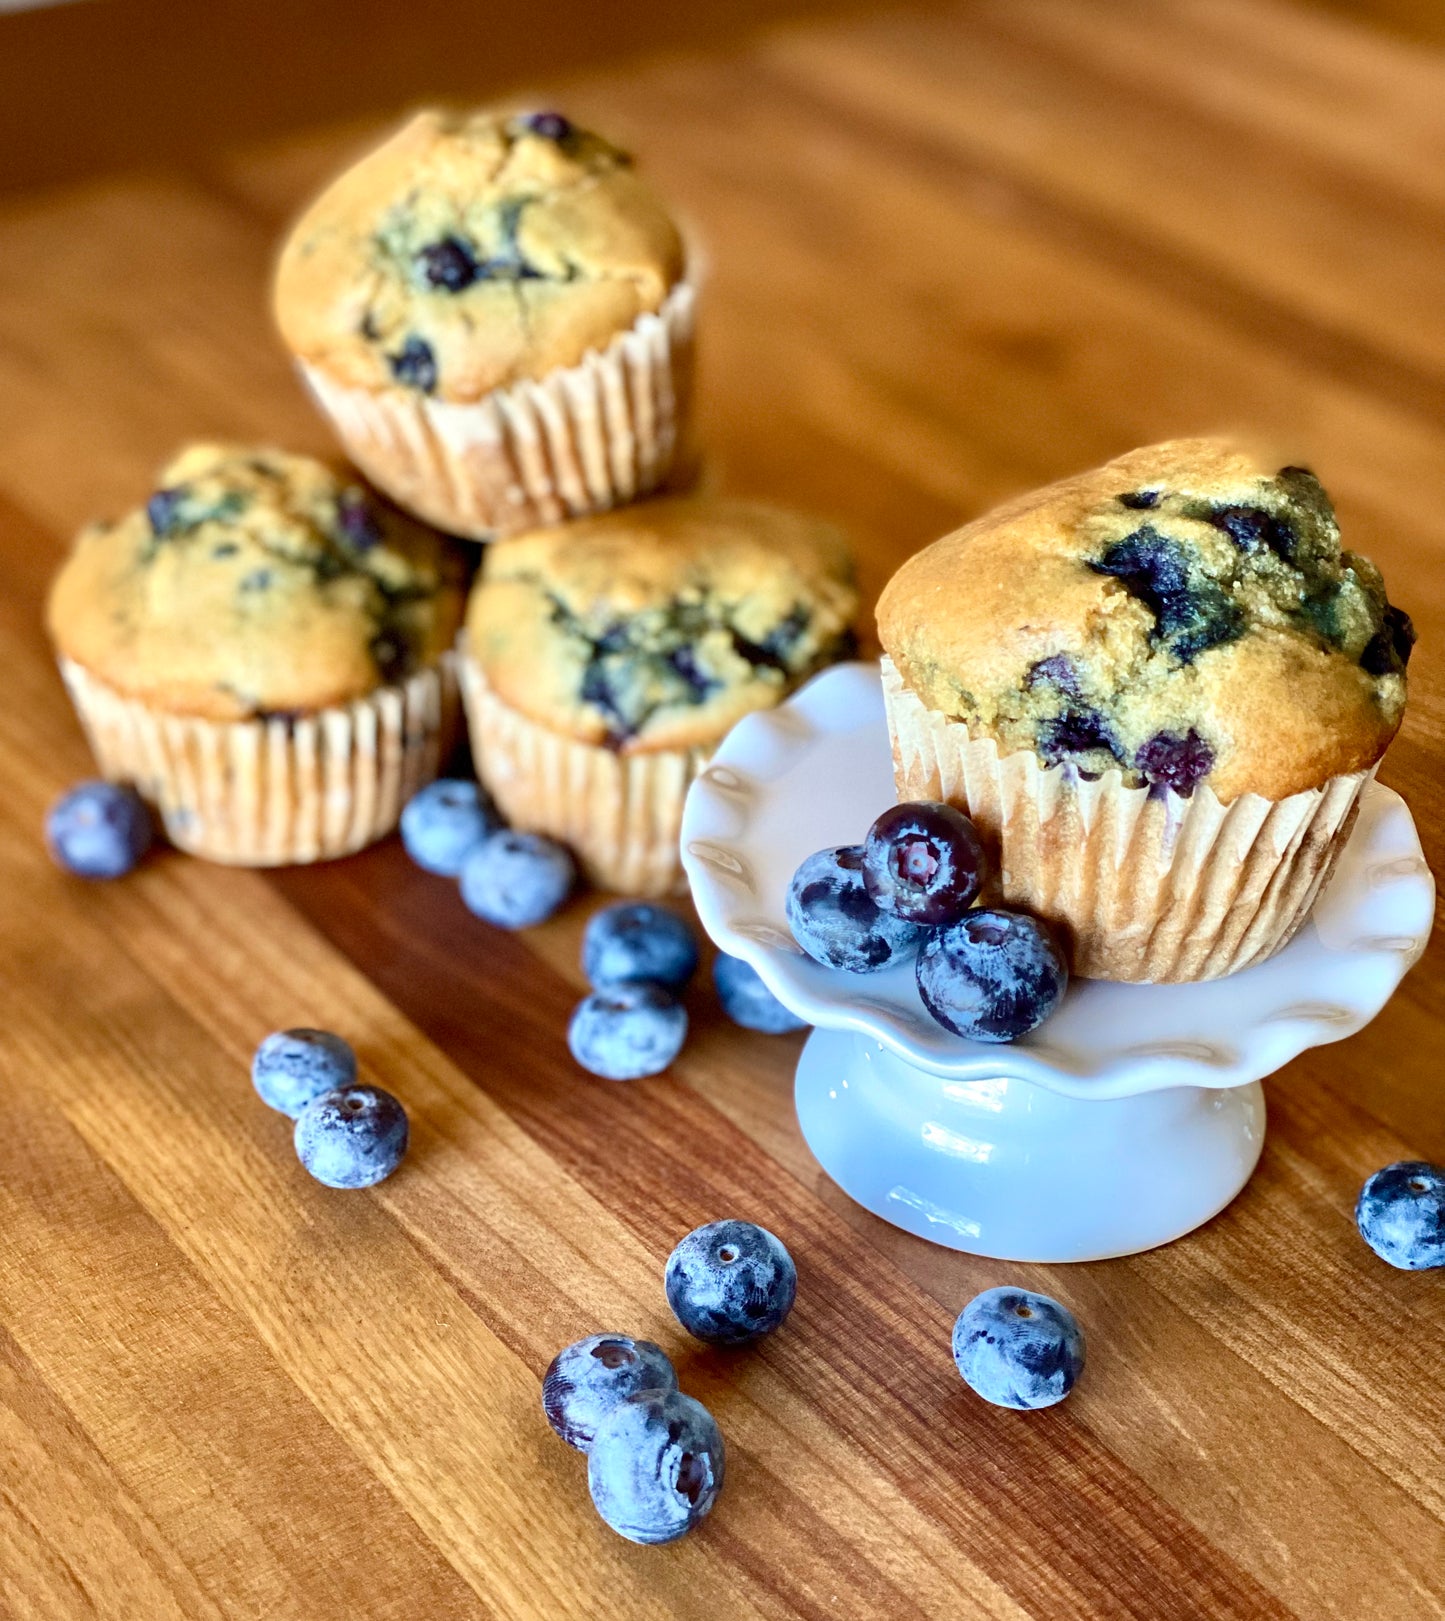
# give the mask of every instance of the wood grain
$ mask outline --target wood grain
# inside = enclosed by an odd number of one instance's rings
[[[78,523],[133,502],[176,441],[207,433],[329,448],[271,335],[264,292],[277,234],[305,194],[374,131],[354,124],[0,204],[0,626],[7,679],[0,747],[0,1617],[31,1618],[743,1618],[1388,1618],[1445,1615],[1445,1287],[1374,1262],[1349,1217],[1363,1175],[1404,1154],[1445,1160],[1439,1056],[1445,1017],[1441,940],[1368,1031],[1299,1059],[1269,1083],[1270,1133],[1260,1170],[1238,1202],[1201,1232],[1154,1254],[1077,1268],[1007,1266],[932,1249],[853,1208],[812,1164],[793,1123],[789,1083],[799,1041],[737,1031],[698,986],[688,1049],[668,1077],[617,1087],[581,1075],[564,1049],[587,901],[525,937],[492,932],[389,843],[341,864],[263,876],[162,855],[122,885],[83,886],[52,869],[37,838],[45,803],[87,764],[39,629],[45,583]],[[1173,431],[1240,425],[1268,433],[1323,474],[1352,544],[1376,557],[1421,630],[1408,719],[1382,775],[1411,799],[1432,862],[1442,849],[1445,751],[1445,60],[1418,40],[1264,0],[980,0],[961,9],[809,24],[555,84],[569,106],[634,142],[708,247],[702,419],[712,483],[829,512],[853,529],[869,594],[913,548],[1001,496]],[[729,1437],[730,1486],[704,1531],[670,1550],[633,1549],[594,1519],[580,1462],[552,1439],[537,1407],[537,1376],[560,1343],[602,1327],[657,1337]],[[245,1073],[259,1035],[298,1021],[337,1027],[412,1112],[415,1145],[402,1173],[369,1195],[337,1196],[308,1181]],[[800,1301],[786,1332],[731,1357],[685,1342],[662,1301],[661,1262],[687,1227],[732,1212],[774,1227],[799,1259]],[[960,1386],[947,1353],[950,1320],[973,1291],[1013,1279],[1069,1300],[1090,1332],[1090,1371],[1067,1405],[1028,1418],[987,1408]]]

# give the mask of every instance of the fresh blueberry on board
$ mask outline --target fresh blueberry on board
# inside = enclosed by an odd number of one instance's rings
[[[87,879],[106,880],[121,877],[133,870],[149,848],[154,834],[150,813],[142,799],[131,786],[97,780],[84,782],[71,789],[50,807],[45,820],[45,838],[53,859],[67,871]]]
[[[460,874],[460,895],[470,911],[487,921],[510,930],[536,926],[553,915],[566,899],[575,882],[577,869],[565,846],[537,834],[503,829],[490,835],[465,858]]]
[[[677,1245],[666,1264],[664,1283],[668,1302],[683,1327],[696,1338],[712,1344],[732,1347],[752,1343],[780,1327],[794,1304],[797,1285],[796,1267],[787,1249],[776,1236],[756,1224],[739,1220],[720,1220],[695,1229]]]
[[[987,874],[987,857],[973,823],[955,807],[942,802],[909,802],[890,807],[875,820],[863,843],[862,877],[867,894],[881,911],[914,924],[936,926],[955,921],[975,902]]]
[[[964,1038],[988,1042],[1012,1042],[1040,1025],[1059,1005],[1068,983],[1068,965],[1052,931],[1045,922],[1029,914],[999,909],[979,909],[929,936],[917,955],[916,978],[924,1006],[941,1025]]]
[[[808,955],[826,967],[861,973],[882,970],[913,954],[925,932],[920,926],[881,911],[867,892],[863,876],[864,851],[860,845],[818,851],[800,865],[790,883],[785,912],[797,943]]]
[[[1361,1235],[1378,1256],[1393,1266],[1407,1271],[1445,1267],[1445,1167],[1421,1161],[1401,1161],[1377,1171],[1366,1181],[1357,1200],[1356,1221]]]
[[[268,1106],[294,1119],[321,1094],[353,1086],[357,1077],[357,1061],[353,1050],[343,1038],[329,1031],[300,1027],[270,1033],[260,1044],[253,1057],[251,1073],[256,1092]]]
[[[643,902],[625,902],[604,907],[590,918],[583,936],[582,967],[590,984],[596,987],[645,980],[676,989],[686,984],[698,966],[699,954],[696,936],[685,920],[669,909]]]
[[[668,988],[645,980],[599,987],[576,1007],[568,1028],[568,1046],[574,1058],[584,1069],[603,1079],[626,1081],[653,1076],[665,1070],[680,1053],[689,1023],[685,1009]]]
[[[715,985],[724,1011],[733,1022],[745,1028],[770,1034],[780,1034],[808,1027],[807,1021],[797,1016],[775,997],[752,966],[742,959],[719,953],[714,960],[713,971]]]
[[[620,1402],[645,1391],[676,1391],[677,1378],[669,1358],[655,1343],[618,1334],[593,1334],[562,1349],[552,1361],[542,1381],[542,1405],[551,1428],[567,1444],[585,1453],[590,1450],[599,1422]]]
[[[632,1542],[649,1545],[676,1541],[708,1515],[724,1482],[725,1452],[722,1436],[711,1414],[696,1400],[672,1389],[638,1393],[615,1406],[599,1422],[588,1457],[589,1488],[596,1509],[611,1529]]]
[[[409,1133],[407,1112],[395,1097],[384,1089],[366,1085],[353,1085],[320,1094],[302,1110],[295,1124],[294,1141],[296,1152],[305,1170],[326,1186],[339,1189],[360,1189],[375,1185],[396,1171],[406,1153]]]
[[[419,790],[401,812],[400,829],[403,845],[411,859],[424,870],[448,877],[458,877],[467,857],[487,838],[501,828],[501,819],[492,803],[477,783],[460,779],[440,779]]]
[[[1000,1287],[981,1292],[960,1313],[952,1334],[953,1357],[964,1380],[979,1396],[995,1405],[1018,1410],[1032,1410],[1053,1405],[1067,1397],[1085,1365],[1085,1338],[1071,1312],[1051,1297],[1021,1289]]]

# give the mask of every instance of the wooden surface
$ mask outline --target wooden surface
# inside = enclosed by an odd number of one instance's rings
[[[1079,1268],[1008,1266],[935,1250],[856,1211],[815,1170],[793,1124],[789,1080],[799,1041],[738,1032],[697,989],[692,1042],[668,1077],[621,1087],[580,1075],[563,1046],[585,904],[522,938],[491,932],[390,843],[344,864],[265,877],[164,855],[126,883],[88,888],[51,868],[37,834],[45,803],[88,764],[38,628],[43,587],[77,524],[133,502],[177,440],[215,433],[327,448],[267,324],[269,258],[289,212],[366,134],[352,129],[16,200],[0,209],[0,533],[5,694],[0,716],[0,1615],[20,1621],[768,1618],[1415,1618],[1445,1615],[1445,1287],[1376,1263],[1352,1230],[1351,1202],[1367,1172],[1405,1154],[1445,1160],[1445,966],[1439,944],[1369,1031],[1296,1062],[1269,1083],[1269,1142],[1247,1192],[1205,1230],[1157,1253]],[[1263,0],[982,0],[956,11],[824,23],[557,85],[569,107],[634,143],[710,247],[701,419],[717,483],[835,513],[856,533],[870,596],[907,553],[1002,495],[1178,430],[1247,425],[1277,433],[1334,491],[1350,543],[1376,557],[1422,632],[1406,725],[1381,774],[1408,797],[1438,866],[1445,762],[1445,60],[1425,45]],[[712,1406],[730,1442],[729,1486],[704,1531],[667,1551],[631,1548],[592,1517],[581,1462],[552,1438],[538,1411],[538,1376],[558,1345],[599,1327],[648,1333],[676,1353],[683,1385]],[[303,1021],[337,1028],[412,1112],[414,1148],[402,1173],[371,1195],[338,1195],[309,1182],[246,1078],[250,1050],[269,1028]],[[688,1343],[665,1311],[661,1262],[685,1229],[725,1213],[759,1219],[790,1243],[802,1282],[789,1327],[755,1353],[723,1357]],[[961,1386],[947,1352],[952,1316],[977,1289],[1015,1279],[1069,1301],[1089,1332],[1089,1371],[1064,1407],[1028,1417],[988,1409]]]

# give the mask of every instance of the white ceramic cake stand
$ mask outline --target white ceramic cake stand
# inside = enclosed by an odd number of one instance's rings
[[[866,976],[827,970],[799,952],[785,922],[784,899],[796,865],[818,848],[859,842],[876,815],[896,798],[877,666],[852,663],[824,672],[781,708],[748,716],[731,732],[689,794],[682,823],[682,853],[700,920],[720,949],[749,961],[783,1004],[814,1025],[797,1068],[796,1102],[803,1135],[824,1169],[853,1199],[892,1223],[948,1247],[999,1258],[1052,1262],[1095,1259],[1149,1250],[1209,1220],[1242,1189],[1261,1153],[1265,1121],[1261,1080],[1304,1050],[1352,1035],[1378,1013],[1425,947],[1433,916],[1434,887],[1409,810],[1397,794],[1375,783],[1366,788],[1354,833],[1311,919],[1284,952],[1223,980],[1175,986],[1076,981],[1047,1025],[1010,1046],[969,1042],[944,1030],[925,1012],[909,965]]]

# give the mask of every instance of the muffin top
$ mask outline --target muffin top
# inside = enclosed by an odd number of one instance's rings
[[[216,720],[306,712],[356,699],[437,659],[454,638],[462,607],[461,569],[448,544],[310,458],[261,449],[198,443],[166,465],[148,502],[119,520],[86,528],[51,589],[48,624],[59,651],[127,695],[168,711]]]
[[[1140,449],[1090,472],[1023,496],[951,534],[911,558],[890,581],[877,606],[881,643],[924,705],[997,739],[1003,752],[1032,748],[1047,765],[1072,760],[1086,774],[1120,768],[1132,785],[1160,784],[1186,794],[1203,781],[1225,802],[1247,791],[1278,799],[1375,763],[1399,726],[1406,696],[1405,667],[1415,635],[1407,615],[1388,603],[1380,573],[1367,559],[1342,549],[1331,502],[1310,470],[1267,462],[1249,448],[1196,438]]]
[[[492,389],[574,364],[660,305],[684,273],[682,239],[661,203],[634,173],[629,155],[556,113],[454,115],[428,110],[338,178],[304,213],[283,248],[276,279],[274,307],[289,348],[342,384],[375,389],[396,385],[457,402],[473,401]]]
[[[469,647],[499,697],[537,723],[569,736],[629,753],[711,744],[744,713],[774,704],[804,676],[852,651],[850,621],[857,606],[850,558],[842,536],[829,525],[772,507],[730,499],[672,499],[640,504],[601,516],[514,537],[490,546],[466,615]]]

